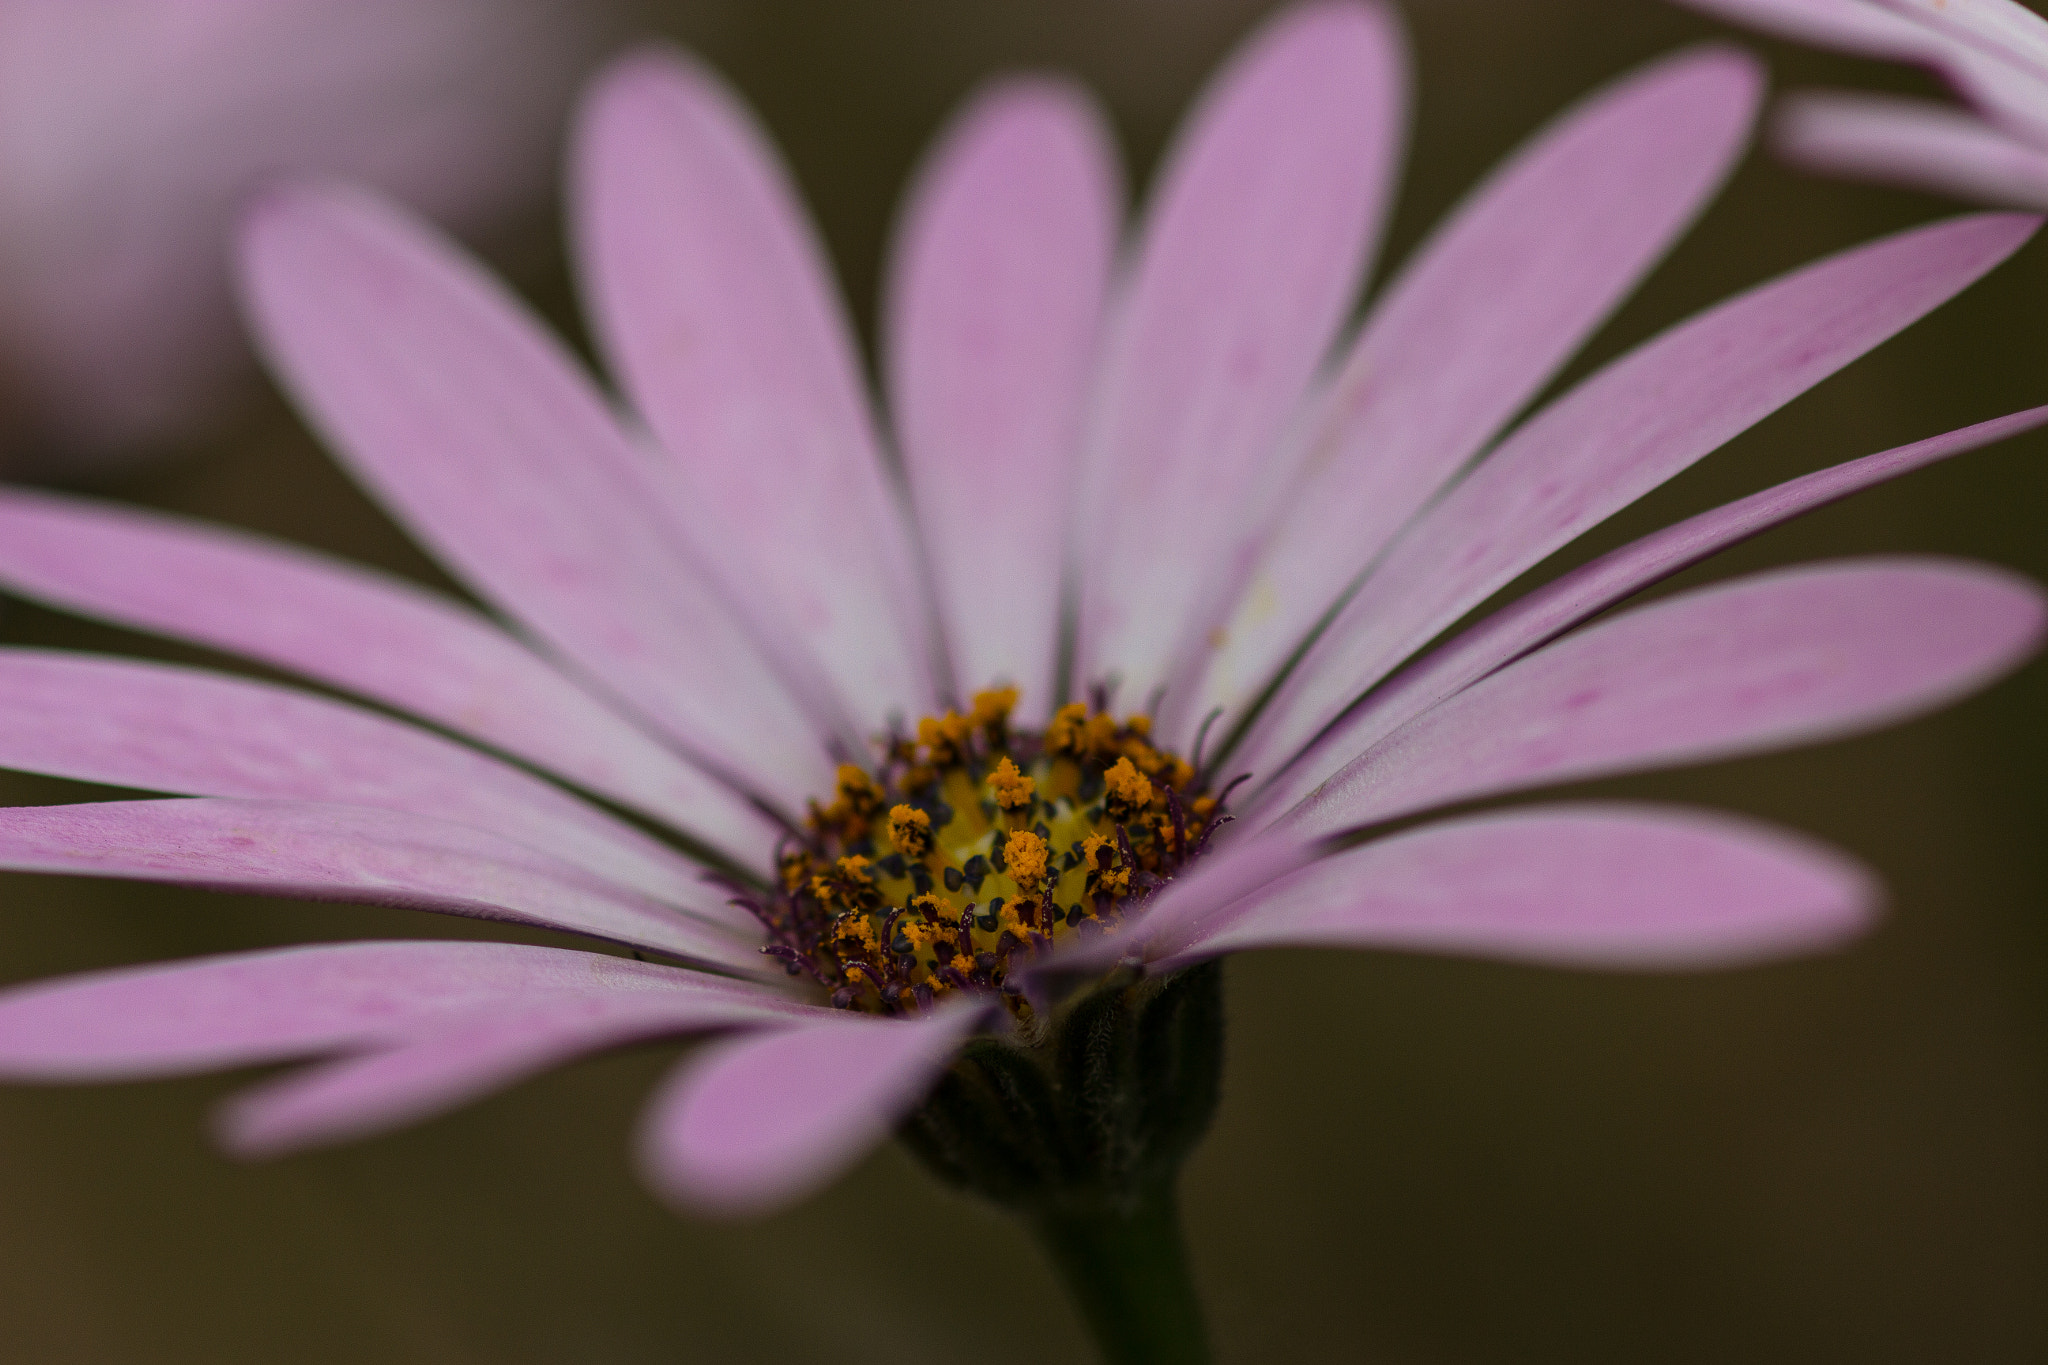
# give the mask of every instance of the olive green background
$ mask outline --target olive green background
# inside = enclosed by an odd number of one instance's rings
[[[1881,869],[1893,900],[1878,932],[1839,956],[1703,977],[1607,976],[1391,955],[1278,952],[1233,961],[1227,1096],[1213,1135],[1185,1175],[1186,1218],[1221,1354],[1231,1361],[2021,1361],[2048,1358],[2048,861],[2043,839],[2048,671],[2039,661],[1964,705],[1869,738],[1649,778],[1586,785],[1576,792],[1722,805],[1816,832]],[[243,1167],[215,1155],[204,1136],[208,1107],[246,1077],[98,1088],[0,1090],[0,1358],[27,1361],[1061,1361],[1085,1356],[1076,1326],[1028,1242],[992,1214],[938,1189],[893,1148],[791,1213],[741,1226],[679,1218],[636,1185],[627,1151],[640,1100],[679,1050],[667,1045],[583,1063],[409,1132],[270,1164]],[[977,79],[1018,65],[1070,68],[1103,94],[1140,181],[1198,78],[1265,7],[1217,0],[976,0],[974,4],[753,1],[646,16],[712,57],[756,103],[809,193],[864,329],[894,198],[921,143]],[[2036,242],[1985,282],[1544,567],[1537,578],[1693,511],[1826,464],[2048,399],[2048,242]],[[1471,180],[1549,115],[1601,80],[1717,29],[1650,0],[1408,0],[1419,92],[1410,168],[1386,259],[1398,260]],[[0,883],[0,980],[312,938],[477,933],[462,921],[19,875]],[[1820,556],[1905,551],[1974,555],[2048,578],[2048,434],[2035,434],[1883,488],[1728,553],[1680,584]],[[1601,334],[1573,375],[1726,293],[1835,248],[1954,210],[1922,196],[1801,177],[1758,152],[1667,265]],[[343,481],[271,394],[218,438],[99,491],[274,532],[436,581],[435,571]],[[485,248],[564,327],[576,326],[555,232],[541,223]],[[1921,76],[1757,43],[1782,87],[1822,82],[1931,91]],[[0,639],[204,657],[9,603]],[[88,788],[2,776],[0,801],[77,800]]]

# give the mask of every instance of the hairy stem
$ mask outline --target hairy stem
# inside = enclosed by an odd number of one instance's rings
[[[1184,1248],[1173,1181],[1149,1181],[1129,1198],[1083,1202],[1066,1200],[1033,1212],[1031,1226],[1062,1278],[1108,1365],[1203,1365],[1211,1359],[1199,1298]]]

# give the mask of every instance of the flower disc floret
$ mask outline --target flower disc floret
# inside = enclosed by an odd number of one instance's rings
[[[1061,708],[1043,733],[1012,727],[1016,688],[979,692],[966,715],[950,710],[878,743],[874,771],[847,764],[838,771],[834,801],[812,804],[808,828],[781,853],[778,890],[762,902],[748,902],[769,932],[769,952],[793,974],[809,976],[840,1007],[890,1013],[917,1010],[948,991],[998,991],[1020,1015],[1029,1009],[1006,987],[1014,960],[1073,933],[1099,931],[1180,871],[1220,821],[1218,801],[1201,792],[1193,766],[1151,744],[1148,716],[1117,717],[1083,702]]]

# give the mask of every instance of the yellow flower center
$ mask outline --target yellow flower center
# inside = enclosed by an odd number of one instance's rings
[[[880,745],[874,770],[842,765],[830,803],[812,802],[807,830],[778,858],[779,890],[753,909],[770,935],[766,949],[793,973],[811,976],[840,1007],[892,1013],[921,1009],[951,990],[1001,991],[1014,1012],[1029,1013],[1019,996],[1003,991],[1014,960],[1045,949],[1065,935],[1097,931],[1178,872],[1201,848],[1220,815],[1216,799],[1195,793],[1197,774],[1183,758],[1151,744],[1148,716],[1122,719],[1080,702],[1060,708],[1043,733],[1011,728],[1016,688],[977,693],[966,716],[949,710]]]

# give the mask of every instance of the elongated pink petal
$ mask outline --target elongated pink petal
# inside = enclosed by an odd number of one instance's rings
[[[1217,847],[1109,931],[1087,937],[1070,936],[1026,969],[1032,991],[1058,997],[1070,985],[1128,960],[1150,961],[1172,952],[1198,934],[1214,917],[1315,857],[1313,842],[1284,829],[1262,831],[1254,836],[1221,839]]]
[[[415,908],[566,930],[758,972],[760,956],[706,914],[662,905],[557,859],[467,826],[368,807],[208,798],[130,801],[0,809],[0,869],[135,879],[284,896]]]
[[[954,676],[966,692],[1004,679],[1022,687],[1021,719],[1038,721],[1049,715],[1059,620],[1062,553],[1085,397],[1092,370],[1119,216],[1115,159],[1099,114],[1082,93],[1039,79],[1001,84],[973,102],[930,155],[909,198],[895,246],[885,320],[889,386],[902,452],[949,639]]]
[[[2048,21],[2014,0],[1880,0],[1886,7],[1927,24],[1930,28],[2033,71],[2037,77],[2048,81]]]
[[[1241,807],[1247,813],[1285,810],[1377,741],[1447,697],[1628,596],[1772,526],[1928,464],[1975,449],[2048,422],[2048,405],[1995,419],[1806,475],[1668,527],[1592,561],[1496,611],[1438,650],[1403,671],[1352,709],[1303,757]]]
[[[1654,339],[1608,366],[1530,419],[1404,535],[1288,677],[1231,762],[1241,770],[1273,773],[1355,699],[1428,641],[1529,568],[1956,293],[2000,262],[2032,234],[2039,220],[2017,215],[1979,215],[1918,229],[1831,257],[1734,298]]]
[[[1304,946],[1405,949],[1581,967],[1667,969],[1722,967],[1836,946],[1866,928],[1881,896],[1872,875],[1840,854],[1787,832],[1717,814],[1621,806],[1559,805],[1433,824],[1330,856],[1244,900],[1214,932],[1158,966],[1163,971],[1220,954],[1265,947]]]
[[[239,250],[244,296],[269,359],[334,450],[399,519],[480,595],[523,623],[696,753],[794,810],[831,775],[817,732],[658,510],[666,505],[651,456],[631,444],[569,356],[499,286],[427,229],[366,195],[338,188],[302,186],[269,192],[246,218]]]
[[[1208,659],[1206,680],[1169,694],[1169,724],[1183,732],[1218,705],[1233,713],[1265,683],[1401,527],[1542,388],[1677,239],[1725,177],[1747,140],[1763,86],[1754,62],[1722,49],[1668,58],[1589,98],[1531,141],[1476,188],[1420,250],[1374,309],[1337,377],[1316,399],[1302,460],[1273,472],[1291,482],[1290,505],[1225,630],[1192,655]]]
[[[1701,589],[1625,613],[1539,650],[1433,708],[1368,750],[1304,801],[1286,825],[1299,834],[1323,834],[1435,806],[1550,783],[1730,756],[1841,735],[1913,715],[1973,690],[2013,667],[2038,646],[2046,613],[2040,588],[2005,571],[1953,561],[1867,560],[1805,566]]]
[[[740,861],[764,865],[780,832],[759,812],[478,613],[435,592],[289,545],[164,515],[19,489],[0,489],[0,587],[49,605],[239,654],[396,708],[502,751],[659,820]]]
[[[657,898],[707,904],[702,869],[621,820],[506,764],[425,731],[356,707],[277,686],[174,666],[51,651],[0,647],[0,766],[88,781],[184,795],[280,799],[378,807],[453,821],[534,847]],[[735,923],[752,929],[752,920],[734,910]]]
[[[967,1035],[987,1020],[991,1005],[972,998],[958,1000],[915,1020],[886,1020],[854,1015],[710,1045],[680,1066],[650,1104],[640,1142],[642,1168],[651,1185],[695,1210],[730,1216],[761,1212],[796,1200],[825,1184],[880,1139],[917,1103]]]
[[[882,729],[890,712],[923,712],[933,699],[924,616],[900,513],[880,462],[855,351],[817,244],[773,151],[737,98],[714,73],[679,52],[642,51],[616,63],[593,85],[576,132],[572,191],[579,270],[597,338],[625,389],[680,469],[693,511],[692,530],[730,588],[836,681],[862,735]]]
[[[1721,18],[1798,41],[1882,59],[1912,62],[1936,69],[1999,124],[2038,145],[2048,146],[2048,86],[2038,65],[2017,48],[2000,49],[1999,44],[1956,30],[1930,5],[1911,0],[1696,0],[1679,2]]]
[[[1802,43],[1847,51],[1859,55],[1895,61],[1922,60],[1935,49],[1935,40],[1924,26],[1868,0],[1677,0],[1682,5],[1746,27],[1759,29]]]
[[[101,1081],[188,1074],[416,1040],[493,1008],[511,1014],[533,1001],[689,1001],[738,1009],[795,1010],[759,987],[650,963],[575,950],[485,942],[386,941],[312,945],[88,973],[18,986],[0,993],[0,1074],[16,1080]]]
[[[0,489],[0,586],[43,604],[242,655],[416,715],[651,816],[744,862],[761,862],[779,833],[757,810],[474,611],[425,588],[279,542],[160,514],[23,489]]]
[[[510,1086],[540,1072],[591,1053],[659,1037],[739,1026],[784,1023],[829,1011],[786,1004],[761,993],[670,989],[624,995],[583,993],[535,1001],[500,1001],[453,1019],[439,1019],[399,1045],[310,1067],[234,1096],[222,1107],[216,1126],[224,1145],[239,1156],[261,1158],[362,1137],[421,1121]]]
[[[1087,684],[1115,673],[1134,699],[1167,679],[1172,654],[1220,574],[1249,548],[1244,503],[1345,315],[1380,232],[1404,138],[1407,97],[1404,47],[1396,18],[1384,7],[1328,0],[1283,11],[1216,76],[1183,130],[1154,191],[1136,256],[1113,317],[1081,481],[1074,560],[1080,571],[1079,679]]]
[[[1790,161],[1819,171],[1927,190],[1987,204],[2048,210],[2048,152],[2027,144],[1958,109],[1921,100],[1849,94],[1805,94],[1781,102],[1774,131],[1777,150]]]

